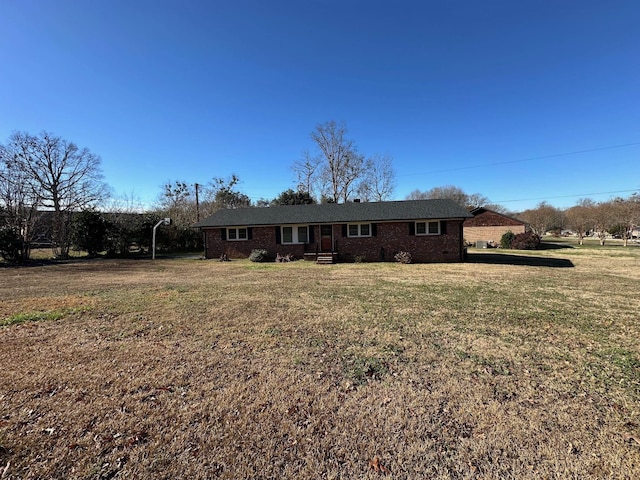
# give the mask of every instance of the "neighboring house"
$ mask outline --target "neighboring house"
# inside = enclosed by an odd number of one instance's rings
[[[485,242],[499,245],[502,237],[507,231],[517,234],[525,232],[526,224],[527,223],[482,207],[470,209],[473,218],[467,219],[464,224],[464,238],[467,243]]]
[[[253,249],[265,249],[272,255],[292,255],[298,258],[352,261],[358,257],[366,261],[393,261],[396,252],[405,251],[410,253],[414,262],[459,262],[464,260],[463,221],[471,216],[466,210],[450,200],[416,200],[408,201],[332,204],[256,207],[220,210],[195,225],[205,233],[205,257],[214,259],[226,254],[230,258],[247,258]]]

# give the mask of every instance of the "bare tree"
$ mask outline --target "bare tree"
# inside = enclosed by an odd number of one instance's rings
[[[528,223],[533,232],[541,237],[550,229],[561,227],[563,223],[562,212],[546,202],[541,202],[533,209],[526,210],[519,215],[519,218]]]
[[[20,247],[15,261],[27,261],[30,255],[31,241],[39,216],[37,209],[39,202],[38,194],[34,191],[26,180],[25,172],[21,171],[13,161],[9,150],[0,145],[0,206],[3,212],[0,228],[7,229],[19,238]]]
[[[633,217],[632,233],[640,227],[640,193],[636,192],[629,197],[630,203],[631,201],[633,214],[632,219]]]
[[[408,200],[429,199],[449,199],[454,201],[464,207],[477,207],[482,206],[488,203],[488,198],[481,194],[477,193],[471,194],[467,194],[464,190],[459,187],[451,185],[436,187],[424,192],[417,189],[411,192],[407,197]]]
[[[190,236],[189,233],[194,234],[192,230],[192,225],[197,222],[198,213],[195,198],[195,184],[190,184],[183,180],[169,181],[162,186],[162,192],[158,198],[157,213],[164,217],[168,217],[172,219],[172,224],[170,230],[175,234],[179,233],[183,239]]]
[[[353,152],[352,156],[348,156],[339,176],[341,185],[338,201],[345,203],[357,192],[366,171],[366,164],[364,155]]]
[[[612,210],[612,206],[611,202],[602,202],[593,207],[593,215],[594,227],[601,246],[604,246],[610,229],[614,226],[615,222]]]
[[[195,198],[193,187],[195,186],[179,179],[179,181],[167,182],[163,185],[161,194],[158,199],[158,210],[164,215],[170,217],[175,224],[182,226],[189,227],[197,221],[197,216]]]
[[[435,187],[429,191],[429,198],[435,198],[450,199],[454,201],[460,205],[466,207],[468,204],[468,195],[461,188],[451,185],[447,185],[449,186]]]
[[[622,198],[616,198],[611,203],[611,210],[615,223],[617,224],[619,233],[622,238],[624,246],[628,246],[628,242],[631,237],[634,226],[640,222],[640,199],[637,194],[626,199]]]
[[[405,199],[408,200],[420,200],[427,199],[427,192],[424,192],[418,189],[415,189],[408,194]]]
[[[487,197],[479,193],[475,193],[467,195],[467,202],[466,206],[475,208],[484,206],[488,206],[489,200]]]
[[[199,214],[206,216],[213,214],[217,210],[225,208],[237,208],[250,206],[251,202],[248,196],[238,191],[235,186],[241,181],[236,175],[232,175],[228,178],[214,177],[202,192],[202,202],[196,194],[201,184],[190,184],[183,180],[169,181],[164,183],[156,204],[155,213],[159,218],[168,217],[172,218],[172,224],[167,228],[163,229],[163,241],[167,248],[190,249],[200,247],[201,237],[197,231],[193,229],[193,225],[198,221]]]
[[[296,176],[297,186],[298,191],[308,192],[312,196],[315,198],[321,198],[321,192],[315,191],[318,181],[320,166],[320,157],[313,157],[308,151],[304,151],[302,159],[295,162],[292,168]]]
[[[388,200],[392,197],[395,187],[395,173],[392,164],[392,157],[387,154],[383,155],[377,154],[365,162],[365,171],[362,180],[358,189],[358,193],[363,200],[368,201],[383,201]]]
[[[594,225],[594,218],[593,211],[595,207],[595,203],[589,199],[581,199],[575,206],[571,207],[565,211],[565,217],[568,224],[567,226],[573,230],[578,237],[580,246],[584,244],[584,238],[589,231],[593,229]]]
[[[10,170],[23,172],[24,180],[31,192],[32,197],[37,198],[38,206],[53,212],[52,238],[53,252],[56,257],[67,257],[70,245],[69,231],[72,212],[91,207],[107,195],[108,189],[102,178],[100,166],[100,157],[92,153],[86,148],[79,148],[73,143],[45,132],[35,136],[20,131],[11,136],[6,147],[6,162]]]
[[[292,168],[296,176],[298,191],[309,192],[317,201],[334,203],[345,202],[357,195],[362,199],[379,201],[389,199],[392,195],[395,184],[394,172],[392,166],[392,157],[388,155],[376,155],[369,159],[359,153],[354,141],[347,136],[347,129],[344,123],[337,124],[334,120],[317,125],[310,135],[317,148],[317,155],[305,151],[302,159],[295,162]]]
[[[489,210],[491,210],[498,213],[509,216],[515,216],[515,213],[510,211],[510,210],[502,205],[493,203],[482,203],[484,204],[479,204],[478,207],[483,207]]]
[[[356,188],[356,181],[363,176],[365,163],[364,156],[358,153],[354,141],[346,137],[347,131],[345,124],[338,124],[334,121],[330,121],[323,124],[319,124],[311,134],[311,138],[316,144],[320,152],[319,177],[322,183],[321,191],[323,196],[334,202],[346,202]]]
[[[109,202],[103,206],[106,212],[111,212],[117,211],[117,212],[140,213],[144,212],[146,208],[144,203],[136,193],[132,191],[133,192],[121,194],[117,196],[110,197]]]
[[[173,209],[181,205],[183,205],[189,202],[189,198],[192,194],[190,186],[186,181],[175,181],[173,182],[166,182],[163,186],[163,192],[160,199],[160,202],[163,207],[167,209]]]

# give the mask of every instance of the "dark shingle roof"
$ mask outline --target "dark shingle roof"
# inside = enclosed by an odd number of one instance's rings
[[[523,221],[514,217],[497,212],[484,207],[476,207],[472,208],[468,208],[468,210],[474,217],[484,212],[489,212],[502,217],[506,218],[515,222],[519,224],[526,225],[526,222]]]
[[[219,210],[209,217],[195,224],[195,227],[250,226],[298,224],[401,221],[405,220],[430,219],[469,218],[473,216],[463,207],[450,200],[442,199],[420,200],[331,204],[255,207]]]

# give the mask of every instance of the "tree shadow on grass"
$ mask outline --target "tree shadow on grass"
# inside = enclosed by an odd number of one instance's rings
[[[30,259],[25,263],[20,263],[0,262],[0,269],[4,268],[11,269],[19,269],[37,267],[45,267],[58,266],[68,264],[85,264],[95,268],[95,265],[102,261],[109,262],[119,262],[123,263],[127,261],[146,260],[151,260],[151,255],[145,255],[115,256],[114,257],[99,255],[94,257],[71,257],[64,259]],[[163,257],[167,259],[172,257]]]
[[[560,268],[570,268],[575,266],[570,260],[566,259],[539,257],[524,255],[517,255],[497,253],[469,253],[467,257],[467,262],[470,263],[505,265],[530,266]]]
[[[542,241],[539,247],[540,250],[546,250],[567,249],[573,249],[576,248],[572,245],[564,243],[555,243],[551,241]]]

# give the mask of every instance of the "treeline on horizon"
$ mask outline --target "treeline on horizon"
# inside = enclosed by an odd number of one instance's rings
[[[392,199],[396,183],[392,157],[387,154],[365,155],[359,152],[354,141],[348,137],[346,125],[332,121],[317,125],[310,135],[315,148],[313,153],[307,151],[291,167],[295,177],[295,188],[287,189],[272,199],[261,199],[253,203],[249,196],[239,190],[240,178],[234,174],[227,178],[214,177],[209,182],[192,184],[180,180],[168,181],[161,187],[156,204],[144,214],[131,198],[109,202],[110,189],[103,179],[99,156],[66,140],[46,132],[35,135],[16,131],[0,149],[0,255],[7,262],[27,262],[34,246],[48,245],[54,258],[68,258],[71,249],[86,251],[91,255],[101,254],[114,255],[144,254],[149,252],[153,226],[163,218],[172,218],[172,224],[158,231],[157,247],[165,251],[192,251],[202,249],[202,235],[192,226],[219,209],[324,203],[342,203],[352,201],[386,201]],[[560,210],[545,202],[523,212],[513,213],[478,193],[468,194],[458,187],[449,184],[424,191],[415,190],[407,196],[406,200],[448,198],[467,208],[482,207],[517,218],[527,223],[533,232],[541,235],[550,230],[571,229],[581,241],[588,233],[596,233],[603,244],[607,234],[620,236],[626,245],[640,221],[640,199],[637,193],[603,202],[581,199],[572,207]]]

